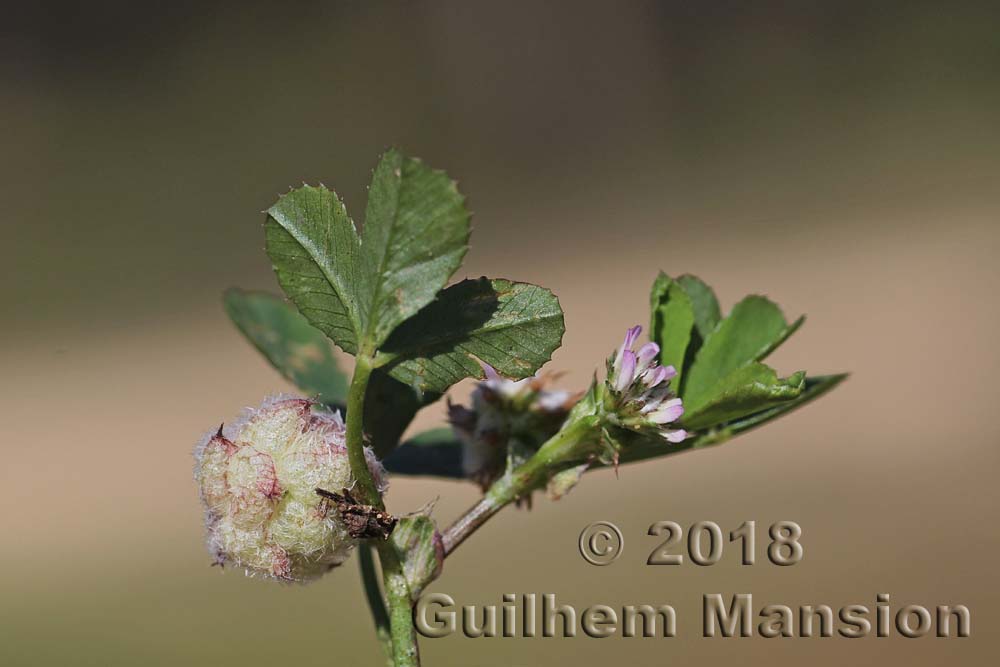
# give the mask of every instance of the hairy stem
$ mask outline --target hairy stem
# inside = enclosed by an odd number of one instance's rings
[[[377,637],[387,659],[389,667],[393,667],[393,649],[390,625],[390,619],[382,593],[379,587],[378,574],[373,555],[374,547],[363,543],[358,550],[362,582],[368,603],[375,625]]]
[[[529,459],[519,467],[497,480],[480,500],[443,532],[442,539],[446,557],[490,518],[510,503],[544,485],[552,473],[572,462],[579,460],[577,445],[593,437],[599,425],[599,418],[593,415],[587,415],[569,421]]]
[[[396,667],[419,667],[419,655],[415,631],[412,620],[412,604],[409,588],[397,553],[391,542],[383,541],[377,545],[383,578],[383,586],[388,604],[388,618],[393,660]],[[362,501],[383,510],[384,505],[365,456],[363,419],[365,397],[373,366],[370,355],[358,353],[347,402],[346,444],[352,472],[357,482],[356,490]]]

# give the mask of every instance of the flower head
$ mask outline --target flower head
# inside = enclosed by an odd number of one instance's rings
[[[683,429],[668,429],[667,425],[679,419],[684,413],[682,402],[670,389],[670,380],[677,375],[674,366],[662,366],[657,363],[660,347],[651,341],[643,345],[636,351],[632,350],[641,331],[641,326],[637,325],[627,330],[623,343],[608,361],[608,375],[606,384],[620,424],[638,430],[654,430],[669,442],[676,443],[683,441],[688,434]]]
[[[478,383],[471,396],[472,406],[449,405],[449,417],[456,434],[463,444],[463,469],[467,477],[477,482],[484,490],[511,466],[516,466],[535,452],[542,443],[554,434],[565,419],[577,396],[569,392],[547,389],[549,378],[536,376],[515,381],[502,377],[488,364],[482,363],[485,379]]]
[[[336,489],[351,488],[354,484],[345,444],[345,426],[340,414],[313,410],[313,402],[300,398],[279,397],[265,400],[259,408],[248,410],[239,420],[206,436],[196,449],[195,475],[206,514],[209,548],[217,564],[231,564],[245,568],[248,574],[258,574],[283,580],[305,581],[316,578],[345,560],[356,542],[349,535],[337,511],[315,493],[316,488]],[[368,449],[365,454],[380,491],[385,489],[383,469]]]

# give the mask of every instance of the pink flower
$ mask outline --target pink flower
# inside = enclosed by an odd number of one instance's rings
[[[622,424],[638,428],[652,428],[668,441],[674,443],[682,442],[688,434],[683,429],[667,429],[666,425],[676,421],[684,414],[683,402],[671,391],[669,381],[678,374],[673,366],[660,366],[657,361],[661,348],[654,342],[645,343],[636,353],[633,349],[642,327],[637,325],[627,330],[624,341],[608,364],[608,377],[607,384],[614,398]]]

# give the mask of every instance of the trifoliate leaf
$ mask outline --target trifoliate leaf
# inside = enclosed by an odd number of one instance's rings
[[[240,330],[278,371],[307,395],[326,403],[343,403],[346,399],[348,383],[346,375],[338,368],[329,340],[288,303],[270,294],[230,289],[224,294],[224,305],[229,316]]]
[[[420,391],[443,392],[451,385],[467,377],[484,377],[480,361],[490,364],[502,375],[515,379],[527,377],[540,368],[560,344],[564,330],[563,316],[558,300],[550,291],[534,285],[503,280],[481,278],[462,281],[442,291],[434,301],[398,328],[383,346],[376,363],[383,366],[394,378]]]
[[[364,230],[360,238],[338,195],[324,187],[304,186],[285,195],[269,210],[265,227],[267,250],[282,288],[307,319],[349,353],[355,353],[363,345],[369,353],[374,352],[397,325],[429,303],[457,269],[466,250],[469,232],[469,216],[455,185],[445,174],[390,149],[382,158],[373,175]]]

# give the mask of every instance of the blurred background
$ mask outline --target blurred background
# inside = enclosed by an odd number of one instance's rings
[[[365,3],[179,1],[147,4],[107,0],[88,3],[5,3],[0,24],[0,102],[3,306],[0,456],[0,663],[7,665],[381,665],[353,562],[311,587],[286,587],[209,567],[190,453],[200,434],[286,384],[240,337],[221,311],[220,294],[229,285],[277,290],[263,247],[262,211],[291,186],[321,181],[341,192],[360,220],[369,172],[382,148],[392,143],[457,177],[475,215],[472,249],[458,278],[485,274],[538,282],[560,295],[569,332],[549,368],[567,371],[562,385],[582,388],[629,324],[646,321],[648,286],[658,270],[696,273],[715,286],[725,309],[750,291],[768,295],[808,323],[772,360],[780,371],[854,372],[836,392],[784,420],[718,448],[590,476],[566,500],[506,511],[451,558],[434,589],[466,604],[499,604],[503,592],[549,592],[574,605],[672,603],[680,615],[677,639],[437,639],[421,643],[426,665],[675,664],[996,664],[998,507],[996,406],[1000,184],[1000,12],[994,3],[505,2]],[[973,611],[971,639],[701,639],[701,594],[753,592],[755,603],[868,605],[890,592],[893,606],[965,604]],[[793,568],[739,567],[735,548],[715,567],[646,568],[649,523],[716,520],[727,532],[745,521],[795,520],[804,528],[805,560]],[[402,514],[440,496],[434,516],[447,523],[478,496],[469,484],[404,479],[393,483],[389,508]],[[626,537],[626,554],[611,567],[595,568],[581,560],[575,542],[584,525],[600,519],[618,522]],[[442,403],[422,412],[417,429],[442,423]]]

